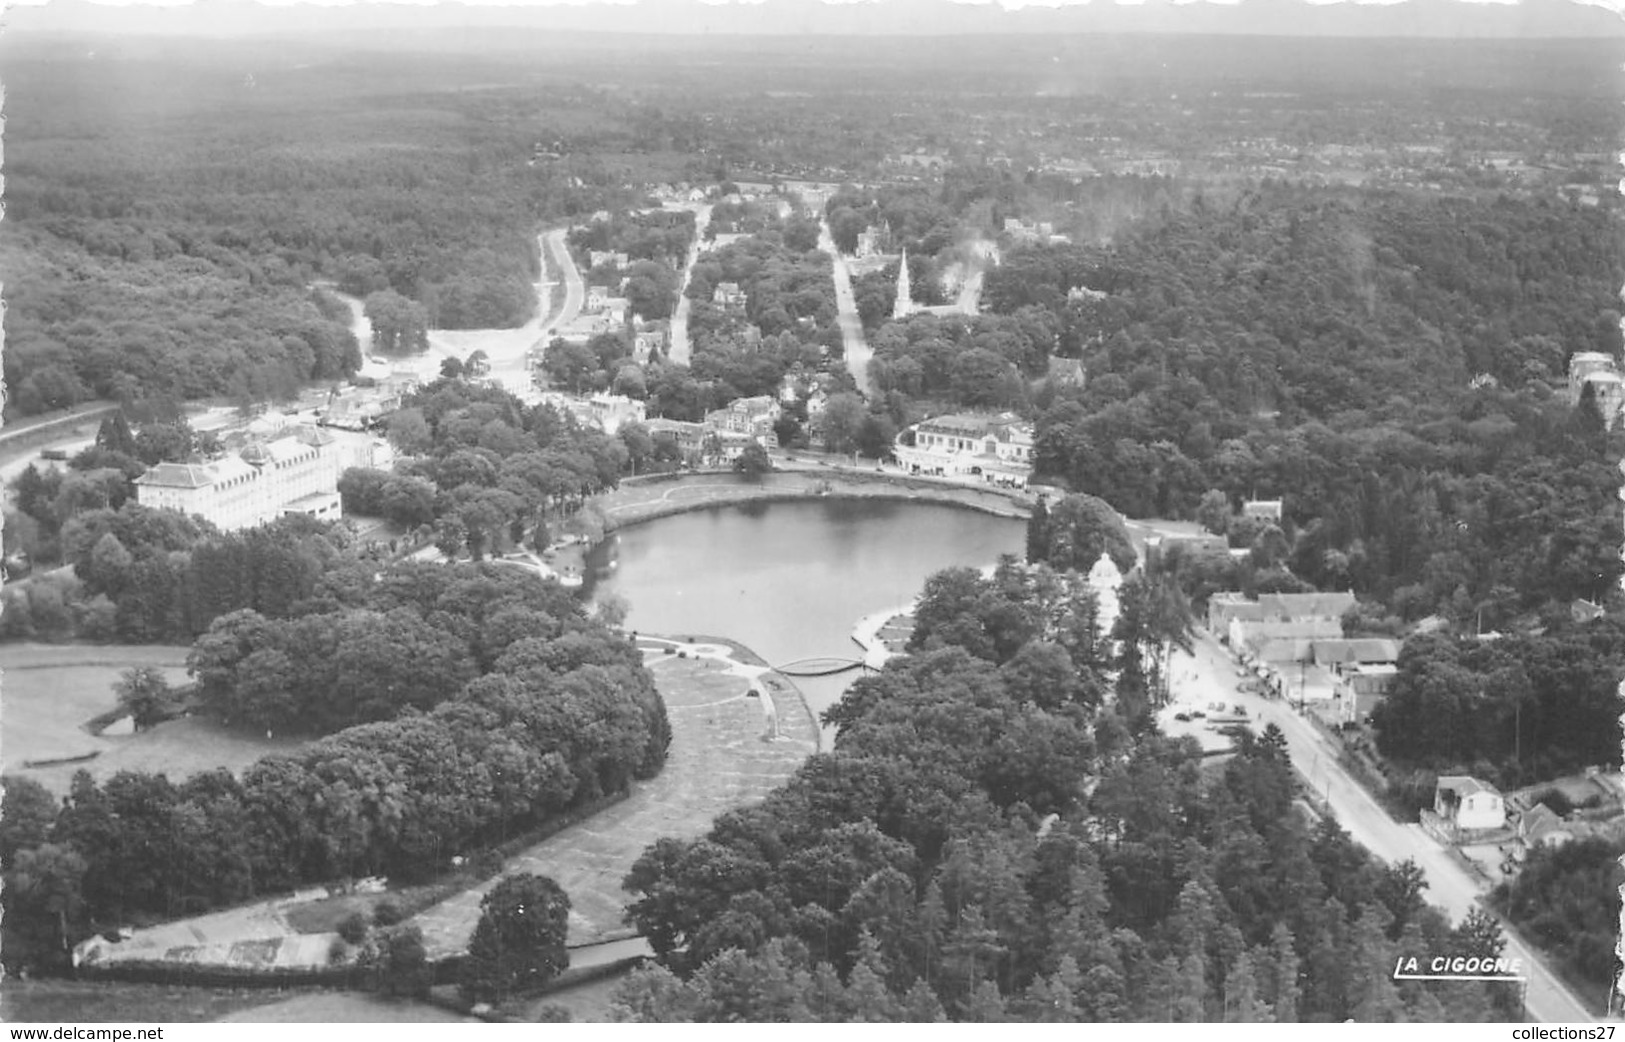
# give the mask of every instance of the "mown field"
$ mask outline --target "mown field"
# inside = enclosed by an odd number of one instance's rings
[[[237,1012],[275,1002],[282,996],[278,992],[262,989],[229,989],[60,980],[7,980],[0,984],[0,1021],[7,1023],[199,1023],[217,1020]]]
[[[141,666],[159,667],[173,686],[188,682],[184,665],[188,647],[174,646],[66,645],[12,644],[0,646],[0,769],[32,778],[56,792],[65,793],[76,770],[85,769],[101,780],[120,770],[163,771],[174,781],[217,766],[238,771],[272,750],[292,748],[297,742],[230,730],[198,718],[177,719],[140,734],[89,735],[83,725],[116,705],[114,686],[125,669]],[[24,762],[75,757],[96,753],[89,761],[25,769]]]

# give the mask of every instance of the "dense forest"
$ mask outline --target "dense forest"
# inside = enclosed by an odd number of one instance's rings
[[[1110,697],[1100,633],[1088,607],[1094,596],[1048,571],[1007,562],[989,587],[975,590],[976,576],[937,575],[927,585],[927,605],[963,604],[966,611],[921,610],[933,619],[921,649],[858,681],[825,718],[838,728],[835,750],[814,757],[761,805],[725,814],[698,840],[663,839],[645,851],[625,881],[633,896],[627,915],[661,955],[660,965],[635,974],[617,993],[618,1016],[637,1021],[1162,1021],[1187,1022],[1479,1020],[1514,1017],[1518,996],[1473,983],[1431,987],[1389,979],[1397,952],[1442,949],[1496,955],[1503,941],[1492,919],[1477,912],[1453,929],[1426,901],[1415,865],[1384,867],[1301,801],[1279,733],[1237,734],[1238,752],[1220,764],[1205,764],[1194,744],[1162,738],[1127,701]],[[1136,624],[1119,622],[1117,642]],[[1034,596],[1037,581],[1056,596]]]
[[[199,518],[141,507],[129,484],[151,461],[196,459],[200,440],[183,421],[140,424],[119,449],[113,423],[105,424],[96,446],[74,458],[68,471],[26,469],[16,484],[16,509],[7,519],[23,527],[23,543],[37,560],[62,560],[74,574],[46,576],[1,592],[0,637],[54,640],[82,638],[139,642],[192,641],[218,617],[244,608],[275,616],[312,595],[320,576],[366,551],[354,546],[348,529],[287,519],[258,530],[222,534]],[[346,509],[387,519],[453,557],[481,559],[527,541],[546,546],[550,522],[578,511],[592,494],[614,486],[631,467],[655,457],[657,445],[638,427],[612,437],[584,427],[548,405],[526,406],[500,389],[448,377],[419,390],[391,418],[388,433],[402,451],[413,455],[390,472],[350,469],[339,482]]]
[[[639,201],[640,196],[588,157],[530,166],[533,134],[596,114],[600,128],[617,128],[620,104],[582,86],[461,91],[469,66],[426,58],[407,75],[379,56],[353,53],[342,60],[313,43],[295,49],[310,61],[291,68],[243,45],[179,53],[151,44],[112,42],[104,51],[27,50],[8,60],[7,234],[0,238],[0,266],[5,272],[7,411],[37,413],[95,396],[128,401],[148,396],[285,398],[308,381],[343,378],[358,365],[345,313],[312,298],[311,283],[324,278],[359,298],[387,290],[419,306],[430,328],[485,328],[517,325],[533,314],[539,231],[548,222]],[[371,88],[351,97],[358,74],[371,77]]]
[[[1563,970],[1599,987],[1616,988],[1620,966],[1617,951],[1618,924],[1621,912],[1621,887],[1625,885],[1625,873],[1619,860],[1625,851],[1619,844],[1590,838],[1556,847],[1544,846],[1533,851],[1515,879],[1496,888],[1493,897],[1495,907],[1557,959]]]
[[[1049,388],[1036,399],[1038,471],[1136,516],[1192,517],[1204,492],[1218,488],[1234,502],[1255,495],[1284,499],[1293,571],[1318,587],[1346,587],[1384,602],[1406,621],[1435,612],[1497,628],[1549,602],[1603,597],[1619,578],[1614,499],[1618,446],[1589,409],[1572,409],[1563,393],[1568,355],[1585,349],[1619,353],[1618,286],[1625,281],[1625,260],[1608,211],[1510,198],[1487,203],[1380,193],[1332,196],[1277,185],[1252,191],[1223,207],[1207,203],[1118,236],[1108,248],[1054,247],[1017,252],[987,280],[987,303],[1012,315],[1036,304],[1061,319],[1060,352],[1078,352],[1090,376],[1086,388]]]
[[[123,771],[100,783],[81,770],[63,802],[26,778],[7,778],[0,844],[5,874],[5,955],[8,968],[61,959],[64,946],[109,923],[197,912],[303,884],[382,873],[414,880],[442,870],[453,855],[498,841],[660,771],[671,735],[664,707],[635,648],[586,614],[572,594],[523,572],[486,565],[379,564],[350,557],[324,570],[311,594],[276,617],[245,609],[217,620],[192,651],[196,708],[234,722],[332,733],[290,754],[268,756],[238,776],[217,769],[175,783],[164,775]],[[313,656],[312,639],[327,649]]]
[[[1557,619],[1545,633],[1500,635],[1488,640],[1434,634],[1413,636],[1404,642],[1393,687],[1370,715],[1379,750],[1396,765],[1448,773],[1464,768],[1478,778],[1511,789],[1596,766],[1619,764],[1620,748],[1618,688],[1625,671],[1625,635],[1618,620],[1605,618],[1582,624]]]
[[[1564,392],[1574,352],[1621,352],[1619,207],[1611,164],[1619,128],[1616,56],[1592,43],[1050,39],[902,41],[682,40],[651,62],[646,40],[488,34],[421,39],[418,52],[360,34],[274,43],[8,39],[4,377],[8,419],[104,397],[132,408],[65,471],[28,469],[6,518],[8,549],[73,566],[0,593],[0,639],[194,641],[190,709],[311,741],[234,775],[77,777],[66,799],[7,778],[0,839],[7,969],[53,959],[91,929],[206,909],[303,883],[378,872],[417,878],[658,771],[670,729],[635,648],[559,590],[481,560],[529,544],[622,477],[677,463],[636,423],[607,436],[449,371],[388,421],[402,464],[344,475],[345,510],[381,516],[467,565],[390,565],[341,527],[294,519],[235,535],[132,503],[130,480],[155,461],[203,458],[215,447],[151,403],[222,396],[246,406],[354,375],[362,362],[339,290],[365,300],[381,354],[422,351],[430,328],[514,327],[534,315],[539,231],[610,212],[571,235],[572,248],[629,254],[586,271],[648,319],[670,314],[694,217],[647,210],[651,186],[801,178],[839,185],[824,213],[842,250],[870,227],[908,255],[915,302],[936,304],[970,264],[969,240],[999,240],[977,318],[891,318],[896,262],[854,280],[880,394],[865,402],[844,372],[830,268],[810,219],[719,201],[710,232],[750,235],[707,253],[690,284],[692,365],[635,364],[625,335],[548,348],[542,367],[560,388],[628,394],[685,421],[790,380],[824,391],[823,447],[881,456],[906,425],[937,411],[1012,409],[1037,424],[1037,479],[1070,493],[1036,512],[1025,564],[943,571],[926,583],[910,654],[857,681],[826,717],[840,737],[762,804],[722,815],[704,837],[652,845],[628,875],[629,917],[661,956],[617,995],[623,1020],[1364,1021],[1515,1019],[1517,995],[1483,985],[1395,983],[1386,974],[1399,952],[1499,953],[1498,927],[1482,912],[1453,927],[1430,906],[1416,865],[1381,866],[1299,794],[1279,733],[1239,734],[1228,758],[1158,735],[1151,712],[1194,603],[1216,590],[1353,589],[1363,600],[1348,629],[1399,635],[1435,615],[1446,632],[1407,640],[1391,696],[1372,716],[1378,752],[1414,780],[1459,770],[1508,786],[1618,759],[1619,625],[1570,621],[1578,597],[1618,607],[1618,434]],[[1495,905],[1572,972],[1595,983],[1612,975],[1617,848],[1584,841],[1534,853]],[[1104,552],[1127,569],[1133,553],[1116,515],[1196,519],[1246,555],[1222,559],[1172,551],[1126,582],[1109,631],[1079,574]],[[1234,508],[1254,496],[1284,500],[1279,526],[1239,520]],[[1031,246],[1004,229],[1008,219],[1050,222],[1066,241]],[[788,408],[780,443],[804,445],[810,416]],[[743,308],[711,303],[720,282],[742,286]],[[568,904],[544,894],[555,928]]]
[[[1012,246],[986,277],[981,318],[921,316],[887,322],[895,269],[856,280],[860,309],[868,305],[878,398],[869,407],[899,429],[930,413],[963,409],[1015,409],[1037,420],[1037,479],[1101,497],[1130,517],[1195,518],[1205,497],[1284,499],[1282,564],[1311,588],[1351,588],[1402,625],[1432,614],[1486,628],[1508,628],[1549,606],[1605,598],[1619,579],[1614,464],[1625,444],[1566,394],[1567,359],[1578,351],[1621,352],[1618,286],[1625,281],[1625,259],[1613,209],[1509,194],[1443,195],[1398,190],[1317,188],[1267,181],[1246,186],[1178,186],[1161,204],[1123,221],[1108,242]],[[951,199],[954,177],[933,191],[891,192],[893,237],[954,218],[971,228],[982,202],[998,196],[996,179],[978,179],[979,193]],[[885,214],[873,197],[853,192],[831,199],[847,233]],[[1050,380],[1051,356],[1078,359],[1085,380]]]
[[[578,511],[590,495],[614,487],[628,470],[655,451],[651,441],[634,429],[613,436],[579,425],[574,418],[546,404],[528,406],[499,388],[448,377],[417,391],[388,420],[389,437],[402,452],[412,454],[389,474],[351,473],[345,483],[352,496],[368,483],[378,488],[382,515],[402,524],[430,525],[435,543],[450,558],[466,554],[478,560],[529,538],[532,546],[546,547],[549,520]]]
[[[751,236],[704,253],[696,264],[686,295],[695,300],[710,301],[716,287],[724,282],[734,283],[746,294],[744,315],[765,335],[775,335],[801,326],[808,327],[812,336],[838,353],[840,344],[835,295],[828,257],[816,251],[816,230],[810,243],[795,240],[790,234]]]

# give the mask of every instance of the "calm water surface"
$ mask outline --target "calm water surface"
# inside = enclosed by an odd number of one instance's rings
[[[867,500],[820,500],[807,502],[735,505],[675,516],[624,529],[602,545],[589,561],[595,598],[612,592],[629,603],[628,627],[645,632],[725,636],[745,644],[776,666],[811,657],[859,657],[850,632],[860,616],[910,603],[930,574],[949,566],[987,567],[1002,554],[1024,551],[1025,523],[952,506]],[[795,678],[816,713],[834,703],[857,672],[825,678]]]

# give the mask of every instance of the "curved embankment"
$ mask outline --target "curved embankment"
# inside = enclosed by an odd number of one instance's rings
[[[794,684],[745,647],[723,638],[702,636],[658,637],[640,635],[637,640],[665,703],[672,726],[672,743],[665,768],[654,778],[633,784],[630,793],[505,860],[502,874],[531,870],[554,878],[571,897],[569,944],[582,950],[582,967],[616,952],[601,945],[634,935],[621,918],[628,899],[620,884],[642,850],[664,835],[690,839],[704,834],[719,814],[761,799],[786,781],[820,745],[820,733],[810,708]],[[290,907],[326,898],[326,887],[139,930],[121,943],[92,943],[78,954],[86,975],[145,980],[285,984],[345,983],[352,967],[331,964],[329,955],[336,933],[303,933],[290,918]],[[437,963],[459,957],[480,915],[479,902],[497,876],[417,913],[410,921],[422,929],[429,960]]]
[[[819,746],[819,732],[805,699],[789,680],[773,672],[761,658],[737,643],[716,637],[653,637],[639,634],[638,641],[668,712],[673,734],[668,760],[659,776],[635,784],[628,798],[562,831],[506,862],[504,873],[531,871],[551,876],[571,895],[570,942],[574,945],[613,939],[629,932],[620,918],[628,897],[619,884],[645,848],[664,835],[691,839],[703,834],[719,814],[760,799],[787,780]],[[430,959],[460,955],[479,916],[479,900],[495,879],[421,913],[414,921],[422,928]]]
[[[677,514],[729,504],[804,501],[811,498],[887,500],[951,505],[1021,520],[1030,516],[1031,504],[1022,494],[990,487],[951,484],[892,474],[840,468],[820,468],[803,470],[777,470],[754,482],[724,471],[630,479],[594,500],[604,517],[606,534],[619,528]]]

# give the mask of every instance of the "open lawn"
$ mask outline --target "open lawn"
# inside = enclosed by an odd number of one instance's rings
[[[553,877],[571,897],[570,942],[577,945],[623,937],[629,932],[620,918],[627,898],[619,885],[636,857],[659,837],[701,835],[719,813],[760,799],[790,776],[818,746],[818,735],[798,691],[745,650],[722,641],[680,642],[645,638],[645,647],[679,648],[685,657],[648,650],[644,653],[672,719],[673,744],[666,768],[655,778],[637,785],[628,798],[508,859],[503,872],[533,871]],[[371,908],[381,896],[270,900],[137,930],[134,936],[118,944],[98,944],[84,958],[108,962],[159,958],[209,964],[303,967],[326,964],[334,926],[351,912]],[[480,900],[497,878],[476,885],[470,880],[444,880],[434,886],[392,896],[423,930],[431,959],[462,952],[478,918]],[[287,1019],[324,1019],[321,1013],[296,1004]],[[450,897],[425,909],[425,904],[450,891]],[[362,1011],[339,1019],[368,1019]],[[239,1019],[259,1020],[252,1012]]]
[[[353,893],[282,905],[281,910],[282,918],[291,930],[305,934],[329,934],[337,932],[341,923],[351,915],[359,911],[369,924],[373,924],[377,907],[386,903],[394,905],[404,919],[476,883],[477,879],[472,873],[464,872],[447,876],[432,883],[392,888],[380,893]]]
[[[273,999],[268,1003],[219,1017],[220,1022],[233,1023],[479,1023],[478,1018],[467,1017],[429,1003],[404,1000],[393,1000],[362,992],[319,990],[311,990]]]
[[[144,733],[89,735],[82,725],[117,705],[113,687],[124,670],[138,666],[158,666],[172,685],[187,683],[184,661],[189,648],[170,646],[65,645],[14,644],[0,647],[0,762],[5,772],[31,777],[58,793],[66,793],[74,773],[81,768],[102,780],[121,770],[162,771],[174,781],[217,766],[239,771],[270,751],[294,748],[298,742],[231,730],[199,718],[173,720]],[[83,756],[92,753],[97,757],[84,762],[25,768],[25,761]]]
[[[267,989],[215,988],[46,979],[23,981],[8,979],[0,984],[0,1021],[8,1023],[198,1023],[211,1021],[278,1001],[280,993]],[[245,1020],[271,1019],[250,1015]]]
[[[230,729],[205,718],[192,717],[169,721],[143,733],[94,739],[102,754],[88,763],[59,765],[22,771],[54,791],[67,792],[74,772],[82,767],[101,781],[124,769],[165,774],[176,783],[194,774],[220,767],[239,773],[267,754],[297,748],[303,740],[287,738],[268,739],[261,733]]]
[[[766,700],[746,694],[762,666],[744,663],[744,654],[720,642],[683,646],[688,658],[646,651],[646,659],[671,718],[673,737],[669,760],[658,777],[636,785],[630,797],[532,847],[505,864],[504,873],[530,871],[553,877],[571,898],[569,943],[576,946],[611,937],[626,929],[620,917],[628,898],[620,881],[643,850],[661,836],[692,838],[704,833],[718,814],[758,800],[787,779],[817,747],[817,733],[795,690],[777,677]],[[420,914],[413,921],[423,928],[431,958],[462,951],[479,915],[479,901],[494,879]]]
[[[75,756],[109,749],[108,744],[89,735],[82,725],[118,704],[113,688],[123,670],[139,666],[160,667],[171,684],[185,683],[185,647],[60,646],[20,644],[0,646],[0,696],[4,701],[4,712],[0,716],[0,755],[7,770],[20,768],[24,761]]]
[[[555,1007],[568,1011],[572,1023],[607,1023],[612,1021],[611,1006],[614,994],[631,970],[576,985],[527,1001],[521,1012],[523,1020],[537,1021],[546,1007]]]

